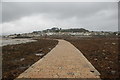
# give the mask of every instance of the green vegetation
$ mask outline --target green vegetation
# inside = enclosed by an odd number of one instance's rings
[[[90,31],[83,28],[79,28],[67,29],[63,29],[54,27],[54,28],[44,30],[42,31],[46,33],[49,32],[88,32]]]

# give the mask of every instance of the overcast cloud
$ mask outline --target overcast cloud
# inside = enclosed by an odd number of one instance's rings
[[[66,2],[60,2],[62,3],[56,2],[58,3],[52,2],[45,2],[47,3],[39,2],[3,2],[2,9],[2,22],[3,34],[19,33],[26,32],[31,32],[37,30],[37,31],[45,29],[54,27],[65,28],[84,28],[93,31],[117,31],[118,29],[118,3],[116,2],[70,2],[72,3]]]

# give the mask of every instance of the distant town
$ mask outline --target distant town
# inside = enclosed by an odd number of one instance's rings
[[[37,37],[44,36],[42,37],[51,36],[74,36],[85,37],[100,36],[119,36],[120,32],[116,32],[104,31],[90,31],[83,28],[77,28],[65,29],[54,27],[53,28],[40,31],[34,31],[30,33],[24,33],[18,34],[4,35],[1,37],[8,38],[28,38]]]

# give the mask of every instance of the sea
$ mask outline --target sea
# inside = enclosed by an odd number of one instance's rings
[[[33,42],[37,40],[28,39],[24,38],[18,39],[4,38],[0,38],[0,46],[11,45],[15,44],[19,44],[29,42]]]

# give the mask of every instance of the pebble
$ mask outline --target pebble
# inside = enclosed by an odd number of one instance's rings
[[[116,51],[113,51],[113,53],[116,53]]]
[[[47,48],[50,50],[51,50],[51,48]]]
[[[25,59],[25,58],[21,58],[20,61],[26,60]]]
[[[105,50],[101,50],[104,52],[105,52]]]
[[[97,61],[97,58],[93,59],[96,61]]]
[[[19,67],[19,69],[23,69],[27,68],[27,66],[25,67]]]
[[[102,65],[101,67],[103,67]]]
[[[90,72],[94,73],[94,71],[92,69]]]
[[[52,77],[57,78],[59,77],[59,76],[57,74]]]
[[[108,57],[105,57],[105,59],[108,59]]]
[[[74,73],[72,72],[70,72],[66,74],[70,75],[74,75]]]
[[[111,61],[109,61],[109,63],[114,63]]]
[[[108,44],[106,41],[105,44]]]
[[[115,45],[117,43],[112,43],[112,45]]]
[[[105,55],[105,53],[101,53],[104,55]]]
[[[81,74],[79,73],[74,73],[74,75],[78,76],[79,75]]]
[[[42,53],[37,53],[34,55],[39,56],[45,55]]]
[[[58,69],[62,69],[62,67],[58,67]]]
[[[109,69],[110,69],[110,67],[106,67]]]
[[[113,75],[117,72],[113,70],[111,72]]]
[[[40,49],[37,51],[41,53],[43,50],[44,49]]]

